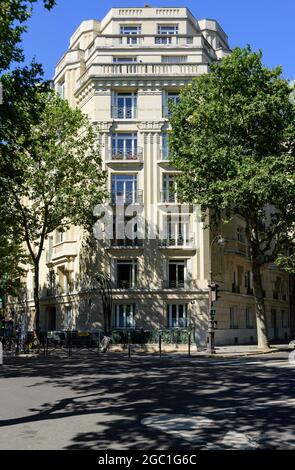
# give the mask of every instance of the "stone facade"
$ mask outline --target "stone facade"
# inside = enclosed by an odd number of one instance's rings
[[[102,21],[93,20],[83,21],[71,38],[69,48],[56,67],[54,83],[57,90],[71,105],[80,107],[100,129],[99,139],[104,167],[107,171],[111,204],[125,198],[123,202],[142,206],[143,219],[157,231],[167,219],[166,236],[141,241],[101,240],[91,250],[83,245],[84,233],[77,227],[72,227],[67,233],[55,232],[49,238],[41,263],[41,324],[46,329],[73,327],[83,330],[102,327],[102,308],[98,293],[92,289],[92,282],[97,272],[105,271],[112,278],[114,307],[113,321],[114,327],[157,328],[195,326],[197,343],[204,345],[208,320],[208,282],[210,269],[221,290],[220,297],[216,305],[218,328],[216,332],[217,344],[256,341],[254,305],[247,244],[245,238],[243,220],[236,219],[221,230],[227,241],[224,247],[218,246],[199,218],[196,208],[184,207],[185,221],[180,223],[166,217],[167,212],[181,208],[171,186],[176,170],[170,165],[167,138],[170,99],[176,103],[179,90],[197,76],[208,72],[210,64],[230,53],[228,38],[216,20],[198,20],[185,8],[112,8]],[[269,266],[264,270],[263,279],[271,338],[283,338],[290,334],[289,301],[289,280],[286,274],[278,271],[275,266]],[[29,269],[27,275],[27,298],[18,310],[33,315],[33,272]]]

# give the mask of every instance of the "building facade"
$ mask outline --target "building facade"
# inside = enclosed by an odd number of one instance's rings
[[[170,162],[167,136],[172,103],[177,103],[180,89],[195,77],[208,72],[210,64],[230,53],[227,36],[216,20],[198,20],[185,8],[112,8],[102,21],[93,20],[83,21],[71,38],[69,48],[56,67],[54,86],[72,106],[81,108],[99,128],[98,137],[104,167],[108,174],[108,187],[110,198],[106,203],[107,218],[99,222],[96,228],[100,235],[94,247],[88,249],[83,243],[85,233],[78,227],[72,227],[67,232],[57,231],[50,236],[41,263],[41,325],[47,329],[75,327],[80,330],[102,328],[102,305],[93,283],[96,273],[104,272],[111,278],[113,301],[113,328],[176,328],[195,327],[197,344],[205,344],[208,321],[208,280],[211,272],[214,281],[220,285],[220,298],[216,304],[218,328],[216,332],[217,344],[256,342],[255,316],[251,274],[243,220],[237,218],[221,230],[226,242],[224,247],[215,242],[219,238],[205,229],[197,208],[179,204],[173,181],[177,172]],[[272,265],[264,268],[263,279],[270,334],[270,338],[286,338],[290,333],[289,282],[287,275]],[[33,291],[33,271],[28,269],[26,281],[27,289],[25,299],[18,309],[27,319],[34,316]],[[120,231],[119,216],[134,235],[130,237]],[[145,222],[144,229],[139,230],[140,220]],[[134,223],[134,214],[137,210],[140,215]],[[105,226],[112,227],[112,238]]]

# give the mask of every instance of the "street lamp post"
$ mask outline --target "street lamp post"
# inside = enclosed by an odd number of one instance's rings
[[[212,275],[212,248],[215,241],[220,246],[224,246],[226,240],[220,235],[216,235],[218,236],[214,237],[210,244],[209,255],[209,295],[208,316],[209,320],[208,321],[207,344],[207,354],[214,354],[216,353],[214,341],[215,332],[214,331],[215,327],[215,323],[214,319],[215,315],[214,303],[217,299],[217,292],[218,284],[213,284]],[[213,299],[213,289],[215,289],[215,295]]]

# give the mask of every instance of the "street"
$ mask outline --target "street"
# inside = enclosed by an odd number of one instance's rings
[[[130,359],[124,354],[110,354],[98,357],[75,353],[72,358],[5,358],[4,365],[0,367],[0,449],[114,449],[127,450],[144,449],[295,449],[294,420],[295,398],[295,363],[289,362],[287,352],[258,356],[245,357],[233,359],[186,357],[178,355],[160,358],[156,356],[134,356]]]

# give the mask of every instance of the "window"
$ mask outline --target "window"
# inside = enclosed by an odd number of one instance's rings
[[[178,34],[178,25],[158,25],[158,29],[157,32],[158,36],[155,37],[155,43],[158,44],[171,44],[172,42],[172,37],[170,37]]]
[[[162,63],[170,63],[174,64],[179,63],[186,63],[187,61],[187,56],[162,56],[161,59]]]
[[[137,98],[136,93],[116,93],[114,98],[115,104],[113,111],[113,117],[117,119],[134,119],[136,116],[137,102]],[[125,134],[125,136],[135,136],[137,142],[137,134]]]
[[[113,63],[114,63],[124,64],[133,63],[137,62],[137,57],[133,56],[125,57],[127,56],[120,56],[118,57],[113,57]]]
[[[277,327],[277,313],[276,309],[272,308],[271,311],[271,328],[276,329]]]
[[[246,317],[246,328],[251,329],[255,328],[254,327],[254,313],[252,308],[251,307],[247,307],[245,311]]]
[[[183,260],[173,260],[169,261],[169,271],[168,276],[169,274],[168,284],[169,288],[183,288],[185,284],[185,280],[186,262]]]
[[[245,232],[243,228],[239,226],[238,228],[237,226],[237,232],[236,230],[237,236],[237,240],[241,242],[241,243],[245,243]]]
[[[112,202],[116,204],[130,204],[138,202],[137,183],[137,175],[112,175],[111,182],[111,186]]]
[[[177,105],[179,102],[179,93],[173,92],[167,92],[165,96],[164,115],[166,117],[168,117],[172,115],[172,112],[171,105]]]
[[[134,160],[138,159],[137,135],[137,133],[116,133],[112,135],[112,160]],[[124,113],[130,112],[125,108],[121,108],[120,112],[126,112]]]
[[[54,270],[50,270],[48,274],[48,295],[53,295],[55,286],[55,274]]]
[[[73,314],[71,305],[69,305],[65,307],[64,320],[64,328],[70,330],[71,330],[75,327],[74,322]]]
[[[126,328],[126,329],[135,327],[135,305],[133,304],[125,304],[121,305],[116,305],[115,308],[115,327],[118,328]]]
[[[238,327],[237,311],[237,307],[230,307],[230,328],[233,329],[237,329]]]
[[[283,328],[288,328],[289,326],[289,319],[288,312],[284,311],[286,310],[281,310],[282,327]]]
[[[161,155],[161,159],[164,160],[169,160],[169,143],[168,134],[166,133],[165,132],[162,136],[162,142]]]
[[[126,36],[130,36],[128,37],[127,38],[127,44],[135,44],[139,43],[139,38],[135,36],[142,34],[141,33],[141,25],[135,25],[131,26],[121,26],[120,29],[120,34]]]
[[[62,229],[58,229],[56,235],[56,243],[63,243],[65,240],[65,233]]]
[[[50,262],[52,260],[53,252],[53,236],[49,236],[48,239],[48,247],[47,258],[47,262]]]
[[[245,290],[247,295],[253,295],[252,282],[252,275],[251,271],[245,271],[244,279],[245,281]]]
[[[168,328],[183,328],[187,327],[187,304],[168,304],[167,307],[167,320]]]
[[[62,266],[57,268],[58,278],[58,283],[60,287],[62,290],[62,292],[67,293],[70,291],[71,285],[71,272],[66,270],[64,266]]]
[[[139,247],[143,245],[143,233],[139,237],[138,228],[138,221],[137,217],[131,216],[125,216],[121,218],[117,219],[115,214],[113,220],[113,235],[114,237],[112,241],[113,246]]]
[[[136,287],[137,281],[137,260],[118,260],[117,263],[117,287],[120,288],[125,289],[132,288]]]
[[[166,241],[168,246],[187,246],[193,242],[193,237],[189,233],[189,216],[186,214],[175,214],[167,213]]]
[[[176,197],[174,175],[168,174],[164,174],[163,177],[163,185],[162,198],[162,202],[167,203],[175,203],[176,201]]]
[[[274,299],[280,299],[282,292],[282,279],[280,277],[276,277],[274,285],[273,296]]]
[[[62,99],[65,99],[65,81],[62,81],[57,83],[57,92]]]

